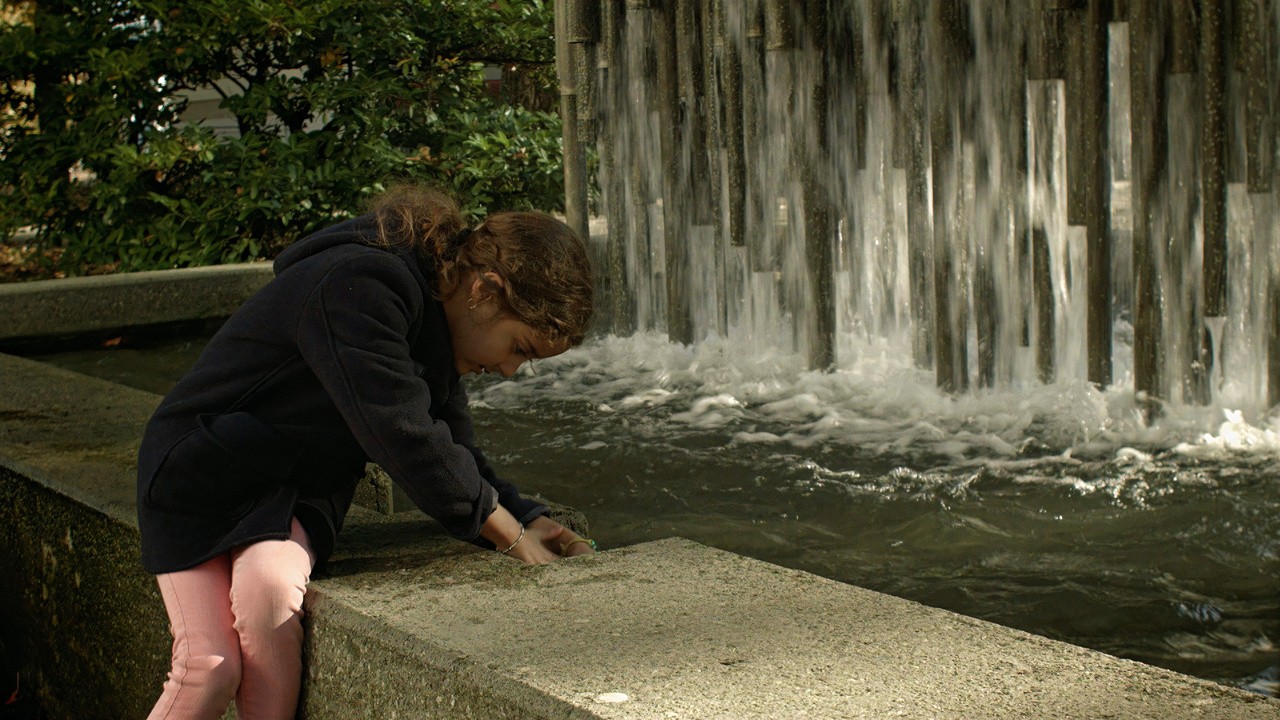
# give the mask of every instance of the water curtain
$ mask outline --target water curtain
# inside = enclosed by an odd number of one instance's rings
[[[1104,388],[1123,381],[1153,410],[1161,403],[1205,403],[1227,388],[1260,411],[1280,403],[1280,250],[1276,249],[1275,114],[1280,3],[1270,0],[771,0],[560,0],[557,14],[569,221],[586,231],[588,146],[597,149],[600,212],[607,217],[607,320],[615,333],[658,328],[678,343],[728,336],[744,348],[779,347],[806,355],[812,368],[841,368],[868,347],[896,347],[949,391],[1078,377]]]

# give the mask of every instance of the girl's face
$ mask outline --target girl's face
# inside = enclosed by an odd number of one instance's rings
[[[510,378],[526,360],[551,357],[562,353],[566,348],[550,342],[524,322],[498,310],[498,302],[484,282],[478,277],[452,294],[445,302],[446,317],[451,337],[456,369],[462,376],[471,373],[496,372]],[[502,287],[501,278],[489,272],[487,282]]]

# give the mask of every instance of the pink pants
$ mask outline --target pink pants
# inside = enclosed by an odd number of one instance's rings
[[[295,517],[288,540],[259,542],[225,553],[188,570],[157,576],[173,634],[172,665],[162,693],[148,719],[220,719],[234,699],[237,718],[294,719],[299,694],[302,669],[302,601],[315,559],[304,530]]]

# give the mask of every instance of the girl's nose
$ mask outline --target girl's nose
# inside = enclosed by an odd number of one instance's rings
[[[519,368],[523,361],[522,359],[514,359],[499,365],[499,370],[505,379],[513,377]]]

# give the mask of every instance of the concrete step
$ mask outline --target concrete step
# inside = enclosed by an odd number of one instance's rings
[[[14,283],[0,283],[0,341],[76,334],[137,326],[229,317],[248,297],[273,277],[272,264],[260,262]]]
[[[453,552],[399,562],[355,552],[336,559],[331,576],[314,582],[309,598],[314,661],[309,664],[308,687],[332,700],[343,684],[354,684],[351,702],[365,716],[480,718],[495,717],[740,720],[747,718],[1111,718],[1206,719],[1280,718],[1280,702],[1230,688],[673,538],[532,568],[484,551]],[[384,646],[357,654],[337,651],[368,640],[370,627],[377,627]],[[374,691],[383,682],[403,689],[402,693]],[[399,657],[396,667],[367,662]],[[396,531],[383,527],[376,535],[393,538]],[[387,704],[369,704],[375,694]]]

